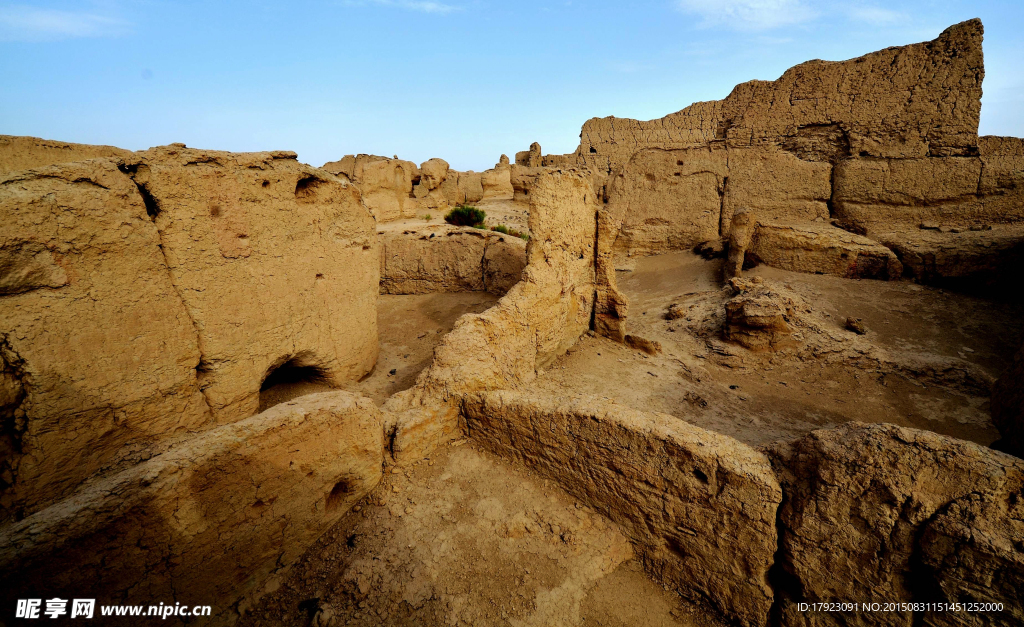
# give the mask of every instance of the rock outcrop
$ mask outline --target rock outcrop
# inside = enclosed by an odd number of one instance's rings
[[[216,606],[212,617],[192,624],[227,624],[254,599],[280,584],[289,567],[305,549],[376,485],[381,477],[384,445],[381,413],[369,399],[341,391],[307,396],[237,422],[212,429],[142,463],[88,486],[74,497],[0,530],[0,578],[5,606],[13,608],[17,599],[42,594],[63,598],[98,598],[105,602],[150,605],[159,600]]]
[[[739,625],[766,625],[774,594],[766,582],[777,546],[775,514],[783,495],[766,456],[731,438],[698,428],[669,415],[638,412],[612,402],[584,397],[567,400],[500,390],[468,396],[463,407],[470,435],[500,455],[522,462],[618,523],[635,544],[649,573],[691,600],[707,604]]]

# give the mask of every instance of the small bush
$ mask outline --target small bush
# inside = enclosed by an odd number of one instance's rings
[[[445,221],[450,224],[458,226],[469,226],[482,228],[486,215],[484,211],[472,206],[464,205],[459,205],[451,210],[445,217]]]
[[[426,214],[422,217],[425,221],[429,221],[432,219],[432,215],[430,214]]]
[[[490,230],[496,232],[504,234],[511,234],[507,226],[502,225],[493,226]]]

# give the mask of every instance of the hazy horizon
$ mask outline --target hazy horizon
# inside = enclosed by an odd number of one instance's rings
[[[1010,2],[815,2],[804,0],[728,0],[712,5],[697,1],[492,3],[481,0],[363,0],[287,3],[90,0],[85,2],[0,3],[0,68],[6,88],[0,103],[0,133],[134,149],[178,142],[201,148],[237,151],[294,150],[302,161],[316,166],[355,153],[394,155],[417,162],[439,156],[459,170],[482,170],[538,140],[547,154],[574,151],[582,123],[592,117],[658,118],[699,101],[725,98],[735,85],[752,79],[776,80],[787,68],[810,59],[844,60],[887,47],[931,40],[950,25],[978,16],[985,22],[986,76],[979,134],[1024,136],[1024,75],[1020,66],[1024,9]]]

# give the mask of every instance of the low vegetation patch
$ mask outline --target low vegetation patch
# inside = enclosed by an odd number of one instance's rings
[[[484,211],[472,206],[466,205],[458,205],[446,214],[445,221],[450,224],[458,226],[467,226],[479,228],[483,228],[483,224],[487,214]]]
[[[529,240],[529,235],[515,229],[511,229],[504,225],[497,225],[490,228],[491,231],[498,232],[503,234],[507,234],[512,236],[521,238],[525,240]]]

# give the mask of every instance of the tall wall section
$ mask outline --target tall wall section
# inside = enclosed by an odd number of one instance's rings
[[[977,137],[984,71],[981,21],[971,20],[950,27],[933,41],[882,50],[842,62],[811,61],[791,68],[775,81],[751,81],[740,85],[724,100],[699,103],[658,120],[592,119],[583,125],[580,146],[571,158],[589,168],[604,197],[616,258],[690,248],[703,242],[728,238],[735,212],[754,212],[757,245],[748,258],[787,269],[869,278],[899,278],[900,273],[922,281],[983,285],[1018,284],[1014,268],[1024,257],[1024,172],[1019,138]]]
[[[337,383],[361,377],[373,367],[377,353],[376,306],[380,262],[373,221],[355,188],[323,171],[296,162],[294,153],[225,153],[170,146],[122,157],[88,160],[0,174],[0,210],[7,218],[0,226],[0,366],[3,466],[0,476],[0,520],[18,520],[63,497],[89,477],[151,456],[169,441],[213,425],[233,422],[256,413],[260,389],[268,374],[284,364],[315,369],[327,381]]]
[[[217,613],[206,623],[228,624],[380,478],[384,452],[384,417],[370,400],[343,391],[307,397],[257,413],[262,386],[283,368],[304,372],[333,385],[360,378],[374,367],[378,349],[376,319],[380,256],[374,220],[354,185],[325,171],[299,163],[291,152],[237,153],[196,150],[177,144],[137,153],[24,138],[7,138],[0,142],[0,164],[20,169],[0,172],[0,355],[0,622],[11,615],[17,599],[38,594],[92,596],[114,602],[146,604],[158,599],[216,605]]]

